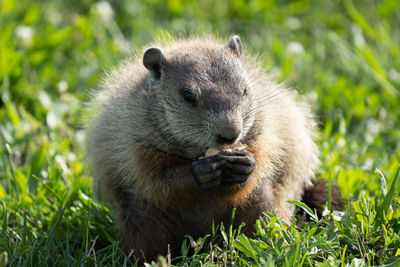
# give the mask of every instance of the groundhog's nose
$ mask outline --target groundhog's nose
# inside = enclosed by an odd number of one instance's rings
[[[241,132],[241,129],[237,127],[224,127],[224,129],[223,127],[218,135],[217,133],[217,138],[216,140],[219,145],[228,144],[232,144],[236,142]]]

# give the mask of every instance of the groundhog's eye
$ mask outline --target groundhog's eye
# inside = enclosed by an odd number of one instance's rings
[[[245,88],[247,87],[243,88],[243,96],[247,95],[247,88]]]
[[[191,91],[187,90],[183,89],[185,90],[182,90],[182,95],[185,101],[189,103],[194,104],[196,100],[194,95]]]

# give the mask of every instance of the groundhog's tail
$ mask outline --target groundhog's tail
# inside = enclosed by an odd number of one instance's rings
[[[312,186],[306,189],[303,195],[302,202],[304,203],[313,210],[316,210],[319,217],[321,216],[324,208],[323,206],[328,202],[328,182],[325,180],[312,180]],[[331,185],[331,210],[343,210],[343,199],[339,190],[338,186]]]

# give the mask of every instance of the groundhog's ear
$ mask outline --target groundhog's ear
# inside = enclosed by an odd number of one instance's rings
[[[233,35],[235,36],[232,36],[229,42],[228,47],[229,49],[239,57],[242,55],[242,44],[239,36],[237,35]]]
[[[162,51],[158,48],[150,48],[145,51],[143,58],[143,63],[146,68],[152,72],[153,76],[158,80],[161,76],[161,70],[162,64],[165,60],[165,57]]]

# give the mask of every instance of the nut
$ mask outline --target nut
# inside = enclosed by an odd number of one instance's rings
[[[216,148],[211,148],[213,147],[209,148],[208,148],[205,153],[205,157],[209,157],[217,155],[219,152],[220,151]]]

